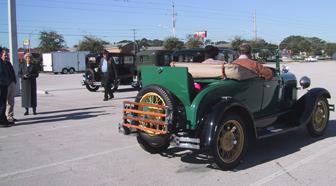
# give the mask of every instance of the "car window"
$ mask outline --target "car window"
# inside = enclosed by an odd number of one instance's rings
[[[124,59],[124,64],[133,64],[133,56],[125,56]]]
[[[113,59],[116,65],[117,64],[121,64],[121,58],[119,57],[113,57]]]

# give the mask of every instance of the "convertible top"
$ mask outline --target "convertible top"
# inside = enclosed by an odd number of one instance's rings
[[[225,78],[239,80],[243,80],[258,77],[259,75],[255,72],[240,65],[236,64],[215,64],[193,63],[188,63],[172,62],[171,65],[173,67],[186,67],[188,68],[188,72],[192,75],[193,78],[219,78],[223,79]]]

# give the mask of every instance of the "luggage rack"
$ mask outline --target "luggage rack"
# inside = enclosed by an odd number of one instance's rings
[[[123,121],[122,126],[131,129],[135,129],[139,130],[155,135],[163,135],[168,133],[168,126],[170,119],[170,109],[166,106],[155,104],[146,103],[142,103],[127,101],[123,101]]]

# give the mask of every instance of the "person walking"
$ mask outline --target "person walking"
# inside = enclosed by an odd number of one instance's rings
[[[25,109],[25,111],[24,115],[28,115],[29,113],[29,108],[31,107],[33,111],[33,114],[36,115],[37,100],[37,96],[36,79],[38,76],[38,69],[36,65],[32,63],[31,58],[31,54],[27,52],[24,56],[25,61],[20,64],[19,70],[18,74],[21,79],[22,89],[22,105]]]
[[[0,48],[1,53],[0,64],[0,125],[7,126],[5,127],[9,127],[14,123],[9,121],[8,122],[6,115],[7,96],[8,91],[8,87],[10,83],[10,76],[6,66],[5,61],[2,60],[3,52],[2,48]]]
[[[113,58],[108,56],[109,52],[106,50],[104,50],[102,55],[104,56],[101,59],[100,64],[101,70],[103,74],[104,94],[104,98],[103,101],[108,101],[106,100],[114,98],[113,91],[111,90],[112,86],[112,83],[114,83],[116,79],[117,74],[116,70],[116,66],[114,62]]]
[[[8,121],[11,122],[17,121],[14,117],[14,109],[16,90],[16,78],[14,69],[11,63],[9,62],[7,50],[3,49],[1,59],[4,61],[8,71],[10,79],[10,83],[8,87],[7,98],[7,103],[6,116]]]

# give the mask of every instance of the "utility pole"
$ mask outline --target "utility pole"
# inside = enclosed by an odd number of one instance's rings
[[[133,30],[134,47],[133,46],[134,51],[134,55],[136,55],[136,51],[137,47],[135,46],[137,46],[136,41],[136,30],[139,30],[137,29],[131,29],[132,32]]]
[[[177,13],[175,12],[175,8],[174,1],[172,1],[172,27],[173,37],[176,37],[176,31],[175,28],[176,30],[175,26]]]
[[[254,11],[253,18],[253,35],[256,42],[257,40],[257,33],[256,18],[256,11]]]
[[[17,34],[16,14],[16,0],[8,0],[8,25],[9,41],[10,57],[10,61],[13,65],[14,70],[16,75],[16,79],[18,80],[19,79],[17,74],[19,66],[18,59],[18,52],[17,47],[18,49]],[[18,95],[20,92],[20,81],[17,81],[16,85],[16,94]]]

